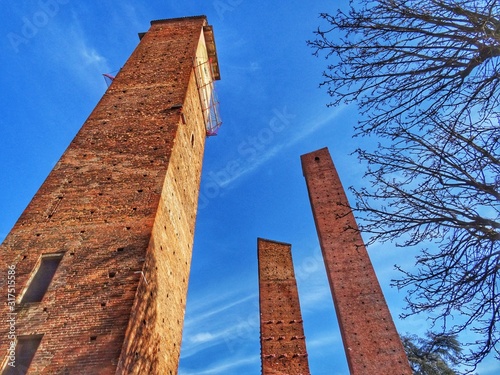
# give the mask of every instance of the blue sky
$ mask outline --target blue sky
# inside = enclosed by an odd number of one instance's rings
[[[223,125],[218,136],[207,140],[180,367],[180,375],[205,374],[260,374],[260,357],[256,237],[261,237],[291,243],[301,303],[312,375],[343,375],[348,373],[300,164],[300,155],[328,146],[345,187],[362,185],[363,167],[351,153],[365,139],[351,138],[357,115],[353,107],[326,108],[329,96],[318,85],[327,61],[313,57],[305,42],[320,23],[319,12],[333,12],[336,7],[347,5],[348,1],[304,1],[268,2],[259,0],[167,1],[132,2],[128,0],[103,2],[70,0],[2,1],[0,20],[0,87],[0,104],[3,110],[0,119],[0,241],[4,238],[107,88],[101,74],[117,72],[138,43],[137,32],[147,31],[150,20],[204,14],[214,28],[222,79],[216,83]],[[397,277],[393,264],[410,267],[414,264],[411,251],[395,250],[389,245],[376,245],[369,249],[379,279],[399,331],[421,334],[427,329],[424,316],[400,321],[397,315],[402,311],[404,294],[389,287],[390,278]],[[497,373],[499,365],[491,358],[477,371],[481,375]]]

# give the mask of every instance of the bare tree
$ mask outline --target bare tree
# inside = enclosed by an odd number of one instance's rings
[[[421,251],[414,270],[402,270],[402,278],[394,281],[396,286],[408,289],[408,315],[420,313],[430,314],[433,324],[440,324],[449,335],[471,330],[477,335],[462,359],[473,367],[492,351],[499,356],[500,286],[500,153],[499,149],[500,129],[498,118],[500,103],[500,3],[496,0],[471,1],[455,0],[383,0],[377,1],[359,0],[358,4],[352,4],[349,12],[338,11],[336,15],[323,14],[322,18],[328,22],[328,30],[317,30],[317,39],[309,42],[317,54],[323,51],[333,62],[327,69],[324,82],[335,105],[343,101],[358,103],[362,117],[357,127],[358,135],[376,135],[379,145],[370,149],[357,149],[357,155],[368,164],[367,179],[372,186],[353,190],[358,199],[356,206],[362,230],[371,235],[369,243],[377,241],[394,241],[400,246],[429,246]]]
[[[472,365],[480,361],[492,350],[498,351],[500,311],[500,219],[500,151],[498,147],[499,128],[497,119],[470,126],[470,122],[449,124],[438,121],[424,127],[416,134],[401,126],[399,136],[387,146],[380,144],[374,151],[358,150],[359,157],[368,163],[367,177],[373,185],[353,192],[357,198],[356,208],[361,217],[361,229],[372,235],[369,242],[395,240],[398,245],[406,247],[433,242],[434,246],[422,250],[417,259],[417,268],[413,270],[402,270],[404,276],[394,282],[398,288],[409,288],[407,300],[409,311],[405,316],[420,313],[428,314],[433,323],[440,323],[449,333],[454,334],[470,329],[479,335],[473,353],[464,357]]]
[[[317,30],[317,39],[308,43],[317,51],[327,51],[327,57],[337,57],[324,74],[326,78],[324,83],[333,99],[332,103],[358,101],[362,115],[367,115],[359,130],[363,132],[384,131],[393,120],[402,119],[408,124],[417,125],[428,116],[438,113],[450,113],[459,114],[468,109],[474,108],[482,115],[477,121],[488,117],[499,104],[500,12],[500,5],[497,0],[405,0],[360,0],[346,13],[339,10],[336,15],[324,14],[320,15],[331,26],[326,30]]]

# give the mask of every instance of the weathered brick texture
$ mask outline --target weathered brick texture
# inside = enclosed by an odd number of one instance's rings
[[[296,281],[293,266],[291,252],[291,245],[258,238],[258,245],[260,308],[261,354],[263,375],[310,375],[303,326]]]
[[[207,58],[204,39],[205,16],[200,16],[154,22],[85,123],[21,216],[0,248],[0,288],[5,291],[8,265],[15,265],[18,301],[42,254],[64,252],[64,257],[41,303],[22,304],[17,307],[16,333],[20,335],[44,334],[28,374],[176,374],[179,357],[205,138],[202,108],[192,64]],[[0,358],[4,357],[8,345],[6,324],[0,324]],[[7,307],[2,303],[2,317],[8,313]]]
[[[411,369],[376,276],[339,178],[327,148],[301,156],[303,170],[307,185],[312,209],[340,328],[351,375],[412,375]]]

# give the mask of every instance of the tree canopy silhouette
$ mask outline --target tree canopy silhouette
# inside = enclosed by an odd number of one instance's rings
[[[455,335],[443,335],[427,332],[425,338],[420,338],[415,335],[407,335],[401,337],[404,348],[413,371],[414,375],[455,375],[459,373],[454,369],[458,362],[458,358],[462,349]]]
[[[357,126],[357,135],[377,136],[378,145],[358,149],[357,154],[368,166],[365,176],[370,186],[353,190],[357,198],[356,208],[362,230],[370,235],[369,242],[392,241],[401,246],[429,246],[420,252],[414,270],[401,269],[402,277],[394,282],[397,287],[408,289],[408,309],[405,316],[420,313],[429,314],[434,324],[440,324],[451,336],[470,329],[477,336],[468,343],[470,351],[462,354],[462,359],[474,366],[493,350],[499,357],[500,284],[500,154],[498,145],[500,137],[499,115],[500,93],[500,5],[497,0],[470,1],[457,0],[361,0],[351,3],[349,11],[321,15],[327,25],[316,32],[316,39],[308,42],[317,54],[324,53],[331,63],[325,72],[323,84],[332,98],[331,105],[356,102],[362,117]]]

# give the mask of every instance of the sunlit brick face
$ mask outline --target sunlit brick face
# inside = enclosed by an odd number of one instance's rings
[[[152,21],[151,26],[30,203],[0,248],[1,274],[11,266],[15,268],[17,294],[26,289],[26,300],[17,305],[16,333],[21,336],[38,335],[41,339],[30,365],[30,371],[39,374],[176,374],[179,357],[206,131],[202,99],[194,71],[195,62],[202,62],[214,57],[215,44],[205,16]],[[55,268],[40,264],[40,259],[55,252],[64,254]],[[0,325],[0,361],[8,349],[7,325]],[[37,278],[37,268],[47,275],[46,268],[56,269],[51,276]],[[31,282],[40,282],[40,290],[33,294],[27,285]],[[7,314],[9,307],[1,304],[2,313]],[[5,288],[7,279],[1,277],[0,286]]]
[[[351,375],[411,375],[412,372],[367,252],[363,242],[343,188],[327,147],[301,156],[302,166],[308,189],[310,201],[335,307]]]
[[[292,262],[291,245],[270,240],[258,239],[259,282],[260,300],[260,318],[262,375],[280,374],[297,375],[306,375],[310,374],[297,286]]]

